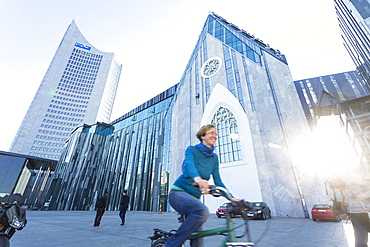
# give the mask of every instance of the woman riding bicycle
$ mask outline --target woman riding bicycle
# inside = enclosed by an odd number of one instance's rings
[[[202,225],[207,219],[209,215],[208,208],[199,201],[201,194],[208,194],[208,181],[212,175],[215,185],[226,188],[221,179],[219,171],[219,164],[218,157],[214,152],[214,145],[217,139],[217,132],[215,126],[209,124],[200,128],[196,136],[201,142],[194,146],[189,146],[185,152],[185,159],[182,166],[183,173],[174,183],[169,194],[169,203],[177,212],[186,216],[185,220],[178,229],[175,234],[170,237],[166,243],[165,247],[177,247],[182,245],[193,232],[202,230]],[[203,247],[204,243],[202,238],[198,238],[191,240],[191,247]],[[198,184],[198,187],[193,186],[194,182]],[[239,199],[232,198],[237,202]]]

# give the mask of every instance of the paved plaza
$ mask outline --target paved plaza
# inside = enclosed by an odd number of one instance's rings
[[[147,238],[153,234],[153,228],[159,228],[165,230],[176,229],[179,225],[176,213],[172,212],[160,214],[154,212],[134,211],[127,212],[126,222],[125,226],[120,226],[120,220],[117,211],[106,211],[101,222],[101,227],[97,228],[93,227],[95,212],[91,211],[27,211],[28,225],[21,231],[17,232],[11,240],[11,247],[44,247],[67,246],[90,247],[150,247],[151,240]],[[300,218],[273,218],[266,220],[255,220],[249,221],[252,239],[258,247],[273,247],[277,246],[300,247],[349,247],[353,246],[353,230],[350,221],[332,222],[319,221],[315,222],[310,219]],[[221,227],[225,225],[225,218],[216,218],[215,214],[211,214],[203,229]],[[223,240],[224,236],[213,236],[205,238],[206,247],[218,247]],[[237,225],[242,223],[242,218],[233,218]],[[245,237],[240,241],[246,241]]]

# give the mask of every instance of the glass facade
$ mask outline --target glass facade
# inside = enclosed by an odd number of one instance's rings
[[[362,79],[356,71],[347,72],[301,80],[296,81],[294,82],[303,108],[304,109],[308,120],[312,127],[314,126],[319,116],[324,115],[331,114],[331,106],[335,104],[342,103],[353,100],[370,95],[370,90],[367,84]],[[325,112],[324,109],[328,109]]]
[[[370,20],[369,16],[370,5],[369,1],[349,0],[334,0],[337,17],[342,34],[344,45],[356,66],[357,70],[366,84],[370,87],[370,36],[369,32]]]
[[[93,210],[97,199],[106,189],[109,193],[108,210],[118,210],[122,191],[127,189],[131,198],[130,206],[131,210],[163,211],[167,209],[168,174],[169,164],[169,139],[171,127],[170,116],[168,110],[176,89],[176,85],[120,118],[109,124],[99,123],[81,126],[75,130],[70,138],[58,164],[56,176],[53,181],[54,185],[52,194],[54,199],[50,207],[57,210]]]
[[[22,205],[26,205],[30,207],[35,206],[42,209],[44,202],[50,199],[48,192],[51,184],[54,171],[56,166],[56,162],[52,160],[43,159],[35,157],[12,153],[4,152],[0,152],[0,170],[2,171],[0,174],[0,200],[12,202],[17,201]]]
[[[235,25],[229,22],[223,18],[219,16],[214,13],[208,17],[207,23],[208,27],[207,29],[209,34],[213,35],[216,38],[228,46],[232,48],[246,57],[252,61],[262,66],[262,59],[261,57],[262,53],[261,48],[269,53],[274,56],[282,62],[287,63],[284,55],[281,54],[279,50],[276,50],[271,48],[261,40],[257,38],[245,31],[239,28]]]
[[[4,197],[5,195],[9,195],[11,194],[13,189],[14,189],[14,184],[22,170],[25,162],[25,159],[21,157],[9,156],[5,155],[1,155],[0,158],[0,168],[1,172],[0,187],[0,197]]]
[[[261,65],[261,60],[260,55],[261,53],[259,48],[253,44],[254,43],[248,42],[247,44],[241,40],[228,29],[226,28],[218,21],[213,17],[209,17],[208,26],[208,33],[212,35],[218,39],[222,42],[231,47],[251,60]],[[225,21],[227,20],[221,19],[223,20],[228,24],[230,24]]]
[[[370,135],[370,103],[370,96],[366,96],[357,100],[349,101],[341,104],[341,111],[340,118],[342,122],[342,125],[346,132],[363,166],[370,173],[370,143],[369,139]]]

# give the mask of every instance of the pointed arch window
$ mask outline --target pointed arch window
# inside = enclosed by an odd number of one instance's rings
[[[241,155],[240,142],[238,136],[238,127],[237,122],[234,116],[231,111],[224,107],[220,107],[214,116],[211,123],[217,128],[218,136],[217,141],[215,145],[215,151],[218,155],[221,163],[225,163],[242,160]]]

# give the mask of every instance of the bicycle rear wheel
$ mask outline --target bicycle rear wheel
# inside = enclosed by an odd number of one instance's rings
[[[160,238],[162,239],[158,239],[152,243],[151,247],[163,247],[167,241],[166,239]]]

